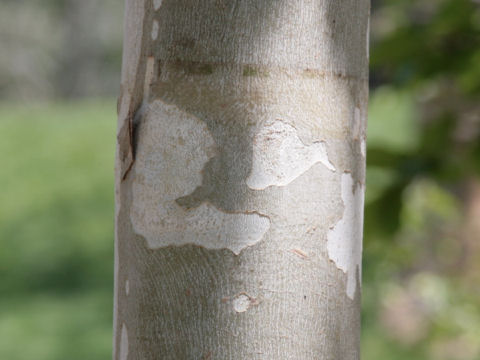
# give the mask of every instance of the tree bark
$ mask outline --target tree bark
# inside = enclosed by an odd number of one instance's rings
[[[114,360],[172,359],[359,359],[361,258],[365,164],[365,132],[368,92],[368,0],[126,0],[125,35],[119,115],[116,172],[116,224]]]

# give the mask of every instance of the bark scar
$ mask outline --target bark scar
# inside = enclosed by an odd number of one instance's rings
[[[122,172],[121,180],[124,181],[132,168],[135,161],[136,149],[136,132],[143,113],[143,108],[140,104],[135,111],[129,111],[127,118],[124,123],[118,134],[117,139],[119,144],[120,152],[120,156],[122,167]]]

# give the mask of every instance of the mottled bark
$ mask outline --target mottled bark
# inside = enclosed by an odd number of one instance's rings
[[[368,91],[367,45],[369,0],[127,0],[116,170],[116,266],[114,359],[328,359],[347,360],[359,358],[361,255],[365,166],[365,131]]]

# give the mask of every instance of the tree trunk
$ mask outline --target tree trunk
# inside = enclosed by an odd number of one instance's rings
[[[125,30],[116,171],[116,263],[114,360],[174,359],[327,359],[346,360],[359,358],[361,253],[365,164],[365,128],[368,92],[367,43],[369,0],[126,0]]]

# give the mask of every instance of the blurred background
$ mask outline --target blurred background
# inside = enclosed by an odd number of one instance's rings
[[[116,120],[116,98],[119,88],[124,2],[116,0],[1,0],[0,5],[0,151],[2,155],[0,194],[0,360],[98,360],[111,358],[113,275],[113,166]],[[373,0],[371,24],[371,91],[368,131],[366,214],[364,244],[362,357],[368,360],[480,360],[480,0]]]

